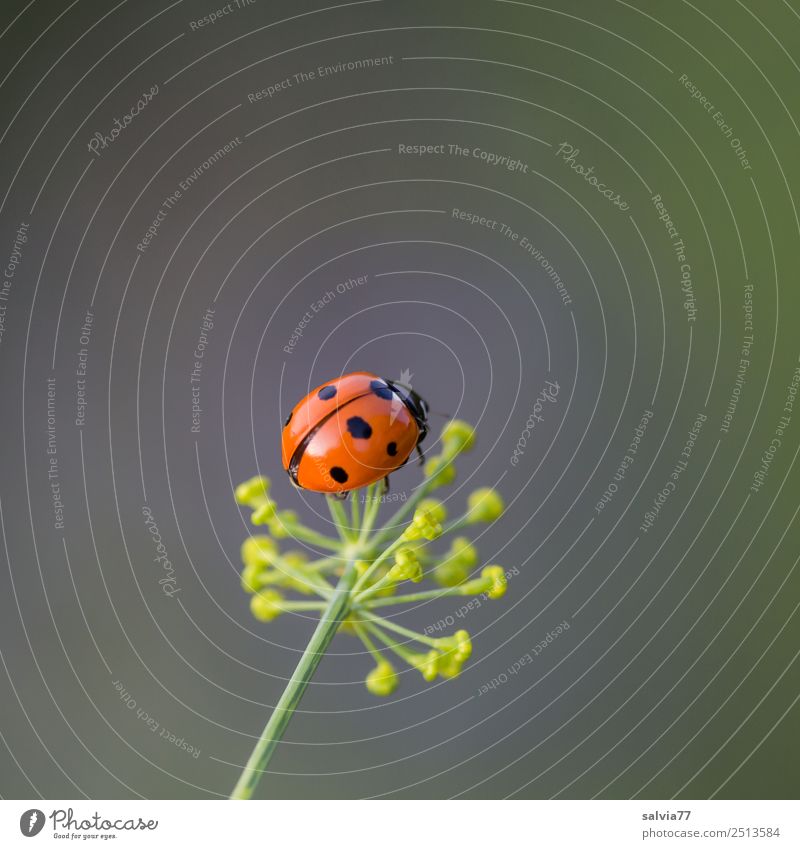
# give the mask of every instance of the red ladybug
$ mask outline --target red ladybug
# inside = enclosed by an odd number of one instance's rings
[[[415,448],[421,453],[419,445],[427,434],[428,404],[413,390],[367,372],[354,372],[323,384],[312,391],[294,407],[284,425],[282,433],[282,463],[294,484],[302,488],[325,493],[342,493],[369,485],[386,477],[405,463]]]

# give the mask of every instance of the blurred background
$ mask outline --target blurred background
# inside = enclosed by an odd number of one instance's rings
[[[393,697],[379,701],[363,688],[370,661],[354,638],[338,635],[260,786],[263,797],[793,798],[798,787],[798,456],[800,433],[797,260],[800,9],[796,2],[494,2],[360,0],[335,4],[235,0],[217,10],[208,2],[6,0],[0,22],[3,119],[0,195],[0,372],[3,425],[0,465],[0,705],[0,794],[14,798],[226,797],[313,630],[313,618],[297,614],[258,624],[239,583],[239,546],[250,530],[232,488],[256,473],[271,477],[276,501],[322,531],[331,528],[322,496],[296,491],[280,468],[279,433],[289,409],[315,385],[351,370],[407,378],[435,410],[475,423],[479,439],[445,498],[455,514],[476,486],[496,486],[510,506],[500,521],[474,535],[484,561],[519,569],[505,597],[457,617],[461,600],[432,601],[402,616],[419,631],[450,615],[473,635],[474,653],[459,679],[428,684],[410,671]],[[392,492],[406,498],[423,477],[412,463],[392,477]],[[515,675],[508,671],[563,621],[570,625]],[[533,428],[529,419],[546,380],[560,387]],[[154,522],[171,564],[168,585],[149,532]],[[434,416],[426,449],[434,450],[444,417]]]

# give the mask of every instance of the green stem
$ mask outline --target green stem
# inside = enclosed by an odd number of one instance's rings
[[[278,606],[283,610],[289,612],[294,611],[317,610],[321,610],[325,608],[325,602],[319,601],[283,601]]]
[[[327,606],[321,615],[320,620],[296,668],[259,739],[231,795],[231,799],[250,799],[289,723],[296,708],[328,647],[333,639],[343,619],[348,615],[351,601],[351,590],[356,576],[354,561],[350,560]]]
[[[287,528],[288,535],[294,539],[332,551],[338,551],[341,545],[340,541],[334,540],[322,534],[304,526],[297,525]]]
[[[407,663],[412,666],[414,665],[414,657],[415,653],[394,641],[376,626],[368,622],[364,623],[365,628],[387,646],[387,648]]]
[[[307,573],[290,565],[281,557],[276,560],[276,569],[286,575],[314,590],[325,599],[329,599],[333,592],[333,586],[322,576],[314,572]]]
[[[403,520],[418,504],[425,497],[435,488],[436,477],[426,478],[426,479],[413,494],[389,519],[376,533],[370,542],[373,547],[378,547],[395,532]],[[442,453],[442,462],[445,464],[453,462],[458,453],[457,449],[445,447]]]
[[[382,617],[374,615],[366,611],[360,611],[361,615],[371,622],[382,627],[407,637],[412,640],[435,648],[439,646],[439,640],[435,638],[431,638],[399,625]]]
[[[318,572],[325,570],[337,564],[336,563],[346,558],[336,557],[327,557],[311,561],[306,564],[305,568],[309,570],[309,571]]]
[[[413,593],[370,600],[369,605],[370,608],[401,604],[434,599],[457,595],[469,595],[474,593],[463,592],[464,585],[447,588],[440,588]],[[364,595],[357,600],[360,604],[364,599]],[[475,595],[480,594],[476,592]]]
[[[360,492],[357,490],[351,493],[351,522],[353,530],[355,531],[361,528]]]
[[[397,550],[404,541],[402,535],[391,544],[374,560],[357,581],[354,589],[354,593],[359,592],[366,584],[371,576],[381,564],[385,562],[387,558]]]
[[[377,664],[383,662],[383,656],[369,637],[365,628],[360,624],[354,622],[354,630]]]
[[[402,521],[430,491],[432,481],[426,480],[416,491],[390,518],[376,533],[374,537],[370,540],[370,544],[373,548],[377,548],[401,528]]]
[[[351,534],[350,521],[344,508],[341,501],[331,495],[326,498],[328,503],[330,512],[342,542],[347,543],[351,542]]]
[[[371,532],[380,509],[380,505],[379,484],[372,484],[366,488],[363,522],[359,539],[359,544],[363,545]]]
[[[354,593],[358,593],[355,598],[355,603],[362,604],[377,593],[388,586],[395,584],[397,581],[391,577],[389,572],[373,584],[373,585],[362,591],[354,590]]]
[[[448,524],[444,525],[442,532],[442,536],[449,534],[475,524],[474,522],[470,521],[470,513],[468,512]]]

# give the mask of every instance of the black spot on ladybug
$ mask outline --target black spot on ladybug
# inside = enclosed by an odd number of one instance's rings
[[[318,391],[318,397],[322,400],[328,400],[332,398],[336,395],[337,391],[336,386],[329,385],[322,388]]]
[[[397,443],[393,441],[388,443],[387,448],[387,454],[390,456],[396,456],[397,452]]]
[[[333,466],[330,470],[331,477],[338,483],[342,484],[346,483],[349,477],[347,473],[343,468],[337,466]]]
[[[286,420],[285,419],[284,427],[287,427],[289,424],[292,418],[293,413],[291,411],[290,413]]]
[[[372,434],[372,428],[364,419],[358,416],[352,416],[347,421],[347,429],[352,436],[357,439],[369,439]]]
[[[390,388],[384,383],[378,380],[372,380],[370,383],[370,388],[374,394],[383,399],[390,400],[393,398],[393,394]]]

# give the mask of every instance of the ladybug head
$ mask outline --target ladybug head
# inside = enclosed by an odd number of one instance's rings
[[[420,430],[419,443],[423,440],[427,433],[428,428],[427,423],[429,408],[428,402],[412,389],[408,387],[393,381],[386,380],[386,382],[391,388],[401,399],[415,420]]]

